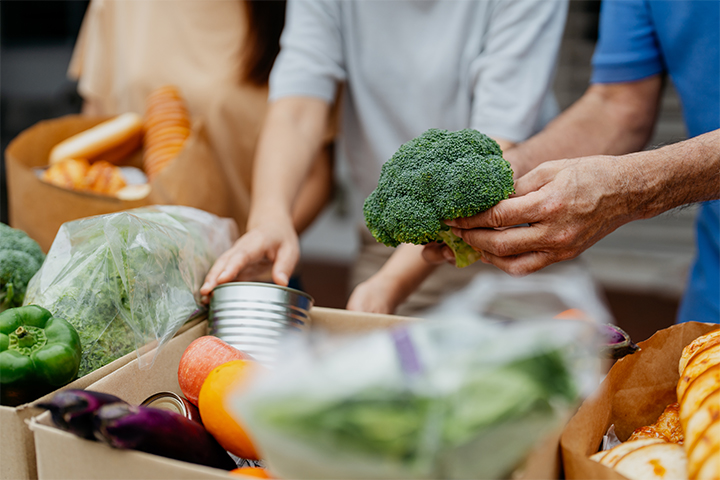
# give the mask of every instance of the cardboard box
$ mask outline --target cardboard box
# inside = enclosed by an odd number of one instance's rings
[[[57,391],[68,389],[84,389],[111,373],[137,359],[137,355],[134,351],[107,365],[33,402],[16,407],[0,406],[0,480],[33,480],[37,478],[34,438],[27,424],[32,417],[44,411],[36,407],[37,403],[48,400]],[[198,318],[189,322],[181,328],[180,333],[200,324],[202,319]]]
[[[599,450],[603,436],[611,425],[615,425],[616,434],[621,441],[626,441],[636,428],[654,423],[667,405],[676,402],[676,386],[679,379],[678,364],[683,348],[696,338],[718,328],[717,324],[689,322],[659,331],[647,340],[639,344],[641,350],[616,362],[594,395],[586,400],[567,425],[561,437],[561,448],[565,477],[571,479],[621,480],[625,478],[615,471],[588,458]]]
[[[40,122],[20,134],[10,143],[5,152],[8,192],[9,220],[11,226],[22,230],[38,242],[43,250],[47,252],[58,230],[63,223],[85,217],[116,212],[156,204],[184,205],[204,210],[222,217],[234,217],[240,228],[244,227],[247,211],[239,211],[229,194],[230,188],[228,178],[212,153],[204,126],[200,121],[194,123],[189,137],[179,155],[150,182],[151,188],[149,195],[139,200],[127,201],[110,196],[74,191],[51,185],[40,180],[34,168],[47,166],[50,150],[61,141],[94,126],[110,117],[87,117],[79,115],[69,115],[59,118]],[[143,163],[139,150],[124,163],[141,169]]]
[[[47,413],[33,419],[31,425],[35,437],[39,478],[43,480],[66,479],[168,479],[229,479],[228,474],[221,470],[191,464],[134,451],[118,450],[97,442],[82,439],[54,427]],[[180,358],[186,347],[196,338],[205,334],[207,324],[203,323],[174,338],[159,355],[153,369],[141,371],[137,369],[136,362],[132,362],[90,386],[90,389],[114,394],[131,403],[139,403],[152,394],[167,390],[181,393],[177,380],[177,370]],[[333,332],[358,333],[416,320],[411,318],[387,315],[364,314],[342,310],[314,307],[310,313],[313,327],[320,327]],[[559,478],[559,458],[558,453],[559,431],[554,436],[541,444],[529,457],[522,479],[540,479]]]

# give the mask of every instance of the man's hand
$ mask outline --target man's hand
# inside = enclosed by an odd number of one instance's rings
[[[483,262],[493,264],[512,275],[520,276],[529,274],[556,262],[574,258],[609,233],[632,219],[632,194],[635,189],[625,166],[614,157],[599,157],[547,162],[516,181],[516,195],[488,210],[472,217],[447,221],[455,233],[476,249],[483,252]],[[506,228],[523,224],[530,225],[513,228]]]
[[[268,265],[272,264],[272,279],[276,284],[286,286],[299,258],[299,241],[291,221],[275,221],[263,223],[251,229],[235,242],[232,248],[219,257],[207,275],[205,281],[200,291],[201,295],[208,296],[216,285],[232,281],[250,278],[260,271],[267,269]]]

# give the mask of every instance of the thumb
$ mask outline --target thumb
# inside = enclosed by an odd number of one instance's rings
[[[551,181],[557,173],[562,168],[558,162],[552,161],[554,162],[547,162],[534,169],[521,177],[515,182],[515,192],[514,196],[522,196],[538,190]]]

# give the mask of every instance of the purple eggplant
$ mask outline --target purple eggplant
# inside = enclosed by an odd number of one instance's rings
[[[36,404],[40,407],[50,411],[54,424],[61,429],[87,439],[94,439],[93,430],[93,415],[104,405],[114,403],[125,403],[121,399],[113,395],[92,391],[72,389],[59,392],[53,396],[49,402]]]
[[[123,403],[104,405],[95,413],[95,438],[117,448],[131,449],[197,464],[228,470],[236,469],[236,464],[229,455],[203,426],[175,412],[151,407],[133,406]]]
[[[632,354],[641,349],[638,345],[632,342],[629,335],[623,330],[615,325],[608,324],[604,324],[599,327],[602,335],[604,336],[604,345],[602,350],[604,355],[609,358],[619,359],[629,354]]]

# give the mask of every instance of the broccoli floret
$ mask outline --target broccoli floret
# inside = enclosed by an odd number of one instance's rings
[[[33,276],[39,269],[44,260],[45,256],[39,245],[22,231],[0,223],[0,313],[6,309],[22,305],[28,283]]]
[[[12,228],[5,224],[0,223],[0,250],[13,250],[23,252],[28,254],[36,260],[38,264],[44,263],[45,256],[38,243],[21,230]]]
[[[395,248],[401,243],[426,244],[435,241],[443,241],[454,251],[458,268],[469,265],[480,259],[480,254],[461,239],[453,234],[443,220],[472,216],[490,208],[514,192],[513,172],[508,162],[502,158],[502,150],[494,140],[476,130],[466,129],[454,132],[438,129],[430,129],[418,137],[402,145],[392,157],[383,165],[378,186],[364,202],[363,212],[367,226],[374,237],[380,242]]]
[[[40,268],[40,264],[30,254],[20,251],[4,249],[0,251],[0,312],[10,308],[21,306],[23,301],[28,283],[33,276]]]

